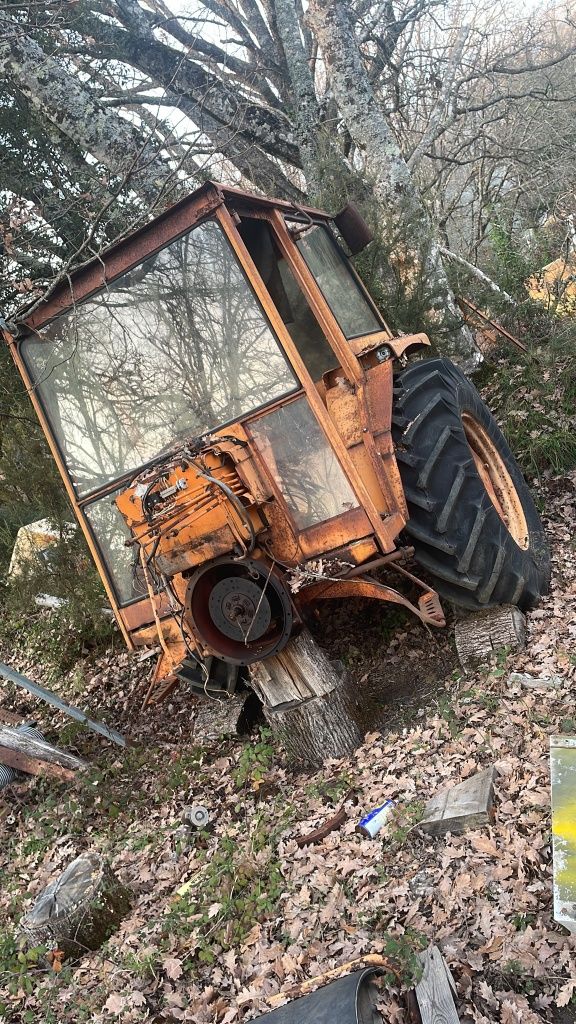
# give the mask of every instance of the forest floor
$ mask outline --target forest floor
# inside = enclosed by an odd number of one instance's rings
[[[370,606],[335,608],[318,627],[333,655],[344,659],[366,698],[368,734],[353,757],[329,762],[317,773],[291,771],[266,732],[209,744],[191,737],[196,705],[180,691],[160,709],[138,712],[150,664],[118,651],[79,665],[61,684],[61,692],[129,735],[133,744],[123,753],[6,685],[0,692],[0,706],[38,720],[46,735],[89,759],[92,767],[71,785],[33,779],[0,796],[2,847],[0,855],[0,1021],[43,1023],[139,1021],[233,1024],[266,1012],[274,995],[346,961],[377,951],[390,958],[407,986],[414,976],[416,953],[430,942],[438,943],[456,980],[461,1021],[507,1024],[572,1020],[576,989],[576,940],[553,922],[548,747],[550,734],[576,731],[573,695],[576,673],[576,473],[542,481],[536,488],[554,552],[552,593],[528,616],[529,638],[525,652],[502,654],[491,668],[466,676],[456,669],[450,629],[431,633],[417,623]],[[80,851],[101,850],[133,893],[133,906],[120,929],[102,949],[55,973],[18,947],[14,928],[39,891]],[[495,824],[457,836],[427,839],[415,827],[428,795],[497,763]],[[176,850],[174,836],[184,804],[205,803],[214,819],[214,830],[186,850]],[[360,817],[389,798],[397,802],[397,817],[372,842],[354,831]],[[295,841],[325,821],[343,801],[349,820],[318,845],[300,849]],[[563,676],[561,688],[528,690],[508,682],[511,671]],[[382,985],[381,1000],[385,1021],[405,1021],[400,985]],[[18,667],[33,674],[35,667],[20,660]]]

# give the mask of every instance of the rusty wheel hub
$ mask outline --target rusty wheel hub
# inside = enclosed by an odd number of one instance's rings
[[[480,423],[469,413],[463,413],[462,420],[465,434],[472,453],[477,471],[489,497],[500,518],[519,547],[525,550],[529,545],[528,529],[521,501],[509,472],[494,442]]]

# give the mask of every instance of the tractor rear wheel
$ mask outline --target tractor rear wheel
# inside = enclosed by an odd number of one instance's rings
[[[438,592],[458,606],[473,609],[508,603],[529,610],[549,588],[550,558],[543,527],[522,473],[496,421],[470,381],[448,359],[438,358],[416,363],[396,376],[394,391],[393,436],[410,517],[405,529],[415,550],[415,559],[429,573]]]

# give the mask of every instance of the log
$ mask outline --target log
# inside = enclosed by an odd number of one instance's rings
[[[35,738],[9,726],[0,726],[0,746],[10,749],[37,760],[60,765],[71,770],[77,770],[86,766],[86,762],[77,757],[46,742]]]
[[[455,640],[457,653],[461,664],[465,671],[487,663],[493,656],[495,652],[504,648],[519,650],[524,648],[526,641],[526,618],[517,607],[510,605],[502,605],[465,616],[455,623]]]
[[[38,759],[4,746],[0,746],[0,765],[6,765],[26,774],[55,778],[64,781],[74,780],[75,772],[58,764]]]
[[[22,716],[8,711],[0,707],[0,723],[6,725],[15,726],[21,723],[22,719]]]
[[[205,699],[199,706],[195,717],[193,734],[196,740],[203,741],[217,739],[231,735],[241,735],[248,732],[260,714],[260,703],[256,695],[251,689],[228,698],[220,699]]]
[[[86,853],[75,859],[57,879],[48,885],[21,921],[21,929],[31,947],[45,946],[48,951],[61,950],[66,957],[79,957],[89,950],[96,950],[109,938],[129,909],[130,897],[128,890],[122,885],[106,861],[96,853]]]
[[[304,630],[300,635],[292,639],[280,653],[252,667],[251,683],[262,701],[266,720],[292,760],[302,765],[319,766],[328,758],[342,758],[355,750],[362,743],[362,733],[356,719],[358,709],[356,695],[346,673],[340,675],[308,631]]]
[[[493,785],[495,770],[493,766],[454,786],[435,794],[426,805],[423,818],[418,824],[419,829],[431,835],[442,835],[448,832],[455,834],[490,824],[493,796]]]
[[[422,1024],[459,1024],[459,1019],[455,1005],[456,988],[451,974],[437,946],[431,945],[427,950],[420,954],[420,958],[423,965],[423,973],[414,990]]]

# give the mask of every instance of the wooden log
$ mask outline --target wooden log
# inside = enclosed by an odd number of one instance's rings
[[[77,757],[46,742],[37,739],[8,726],[0,726],[0,746],[11,749],[24,755],[42,761],[60,765],[71,770],[77,770],[86,766],[86,762]]]
[[[66,781],[74,780],[75,772],[58,764],[38,759],[4,746],[0,746],[0,763],[16,769],[26,774],[55,778]]]
[[[6,725],[15,726],[19,725],[22,721],[22,717],[14,713],[8,711],[3,708],[0,708],[0,723]]]
[[[458,620],[455,625],[455,642],[460,663],[465,670],[472,669],[479,665],[488,663],[495,652],[504,648],[515,650],[523,649],[526,642],[526,618],[517,607],[510,605],[503,605],[486,609],[466,616]]]
[[[421,1019],[421,1024],[459,1024],[459,1017],[455,1007],[456,988],[451,974],[437,946],[431,945],[427,950],[420,954],[420,958],[423,965],[422,977],[415,987],[414,991]]]
[[[299,636],[294,638],[279,654],[252,667],[252,684],[262,701],[265,718],[292,760],[300,764],[319,766],[325,759],[345,757],[362,743],[362,734],[356,719],[357,699],[346,673],[339,674],[308,631],[304,630]]]
[[[240,735],[249,731],[251,727],[261,713],[260,703],[255,693],[250,690],[222,700],[212,699],[205,699],[198,707],[194,723],[194,738],[200,741],[216,739],[231,735]]]
[[[97,853],[86,853],[74,860],[59,877],[42,892],[21,922],[21,928],[30,947],[45,946],[48,951],[62,950],[66,957],[79,957],[89,950],[96,950],[109,938],[129,909],[130,897],[128,890],[122,885],[106,861]]]
[[[435,794],[426,805],[423,818],[418,824],[418,828],[432,835],[440,835],[450,832],[456,834],[486,825],[490,823],[493,797],[493,785],[495,770],[493,766],[454,786]]]

